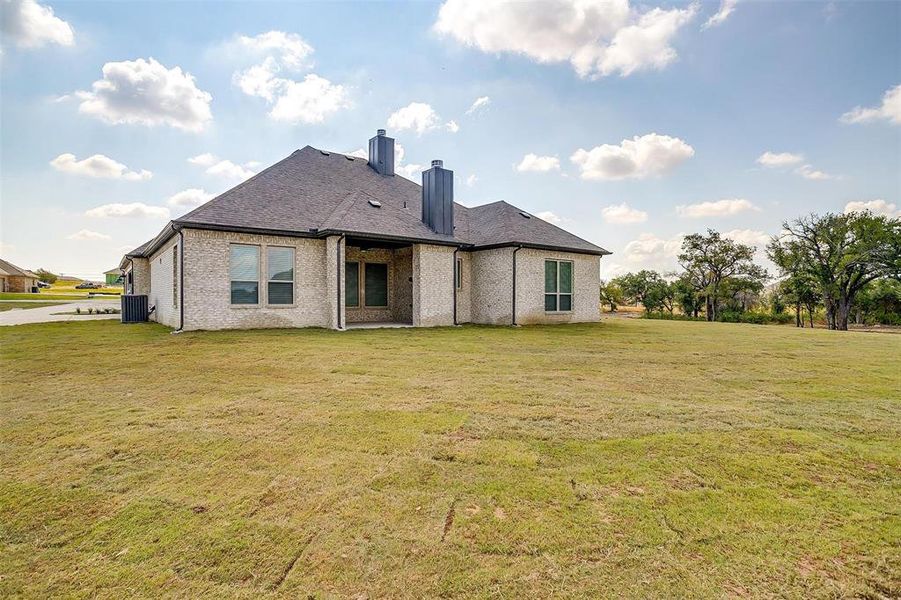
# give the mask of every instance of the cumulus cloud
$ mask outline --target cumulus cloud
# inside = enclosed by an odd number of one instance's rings
[[[477,98],[467,110],[465,114],[469,115],[487,110],[491,103],[491,100],[489,96],[482,96]]]
[[[763,231],[747,229],[734,229],[721,234],[725,237],[742,244],[754,246],[759,249],[764,247],[770,242],[770,236]]]
[[[206,202],[215,196],[200,188],[189,188],[176,193],[167,199],[167,205],[174,207],[196,207]]]
[[[84,212],[87,217],[109,218],[138,218],[169,219],[169,208],[156,206],[150,206],[140,202],[134,202],[132,203],[112,203],[99,206]]]
[[[633,224],[646,222],[648,218],[648,213],[631,207],[626,202],[620,204],[608,206],[602,209],[601,213],[605,222],[612,224]]]
[[[78,111],[112,124],[139,124],[147,126],[167,125],[187,131],[199,132],[213,119],[210,107],[212,96],[196,86],[194,77],[177,66],[169,69],[154,59],[133,61],[109,62],[102,67],[103,78],[93,83],[91,91],[78,91],[74,95],[81,100]]]
[[[534,213],[534,217],[535,216],[547,222],[557,225],[561,224],[563,221],[563,219],[554,213],[550,211],[541,211],[543,212]]]
[[[487,53],[507,52],[526,56],[540,63],[569,62],[581,78],[594,78],[616,74],[627,76],[636,71],[664,68],[678,57],[671,43],[678,31],[695,17],[697,6],[693,4],[685,8],[640,10],[631,7],[628,0],[560,0],[556,2],[505,2],[498,0],[448,0],[441,6],[434,30]]]
[[[457,133],[460,129],[458,124],[453,120],[450,120],[445,124],[445,128],[451,133]]]
[[[237,164],[229,160],[220,158],[210,153],[204,153],[187,159],[190,164],[202,167],[206,167],[205,173],[230,179],[245,180],[256,174],[250,167],[259,163],[252,161],[242,164]]]
[[[680,205],[676,207],[677,214],[684,217],[693,218],[722,217],[734,215],[749,211],[759,211],[760,209],[746,199],[724,199],[716,201],[704,202],[686,205]]]
[[[70,240],[85,241],[99,241],[111,239],[111,236],[101,233],[86,229],[82,229],[65,237]]]
[[[405,164],[405,150],[402,144],[395,142],[395,173],[418,183],[421,181],[421,173],[424,169],[423,165],[414,163],[410,164]]]
[[[440,118],[433,108],[428,103],[412,102],[410,104],[397,110],[389,116],[387,123],[388,127],[399,131],[410,130],[416,131],[420,135],[439,126],[440,122]]]
[[[71,174],[96,178],[123,179],[129,181],[139,181],[151,179],[152,175],[150,171],[143,169],[139,171],[130,170],[124,165],[102,154],[96,154],[82,160],[78,161],[75,155],[70,153],[64,153],[49,162],[56,170]]]
[[[867,108],[858,106],[850,111],[843,114],[840,118],[841,122],[850,124],[857,123],[867,123],[877,121],[886,120],[895,125],[901,125],[901,83],[885,92],[880,106]]]
[[[892,218],[901,218],[901,209],[898,209],[895,203],[889,203],[882,199],[876,199],[867,201],[851,201],[846,204],[844,210],[845,213],[869,211],[877,215],[883,215]]]
[[[807,179],[814,180],[825,180],[834,179],[837,177],[816,169],[811,164],[806,164],[795,169],[795,173]]]
[[[472,187],[477,183],[478,179],[478,178],[475,174],[471,174],[466,178],[465,183],[468,187]]]
[[[625,139],[618,145],[605,144],[589,150],[579,149],[571,156],[571,161],[580,167],[582,178],[588,180],[608,180],[641,179],[665,174],[693,156],[694,149],[679,138],[651,133],[643,136],[635,136],[632,140]]]
[[[759,164],[765,167],[778,168],[792,166],[802,162],[804,157],[800,154],[786,152],[776,153],[767,150],[755,161]]]
[[[719,10],[706,21],[702,27],[702,29],[706,29],[717,26],[725,22],[735,9],[735,8],[739,0],[721,0]]]
[[[553,156],[540,156],[533,153],[529,153],[524,156],[520,163],[515,166],[515,169],[520,172],[547,172],[560,169],[560,163],[558,158]]]
[[[273,120],[291,123],[315,124],[323,122],[336,112],[351,106],[348,92],[344,86],[336,84],[317,74],[310,73],[297,80],[293,74],[313,66],[310,58],[314,51],[313,47],[296,34],[279,31],[270,31],[254,36],[239,36],[231,43],[226,45],[226,53],[236,60],[250,58],[258,63],[233,73],[233,82],[247,95],[263,98],[271,107],[268,114]]]
[[[0,4],[0,30],[3,40],[8,40],[18,47],[23,48],[39,48],[49,44],[55,44],[65,46],[70,46],[74,44],[74,33],[72,27],[65,21],[55,16],[53,9],[47,6],[42,5],[33,0],[3,0]]]
[[[677,257],[681,249],[684,234],[678,234],[669,238],[662,238],[650,233],[643,233],[638,238],[627,243],[622,252],[615,255],[623,263],[613,263],[606,266],[605,271],[611,275],[617,275],[625,272],[643,269],[653,269],[663,272],[675,269],[677,265]],[[605,263],[603,259],[601,263],[603,268]]]

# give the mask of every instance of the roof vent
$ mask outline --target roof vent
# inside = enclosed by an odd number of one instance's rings
[[[377,132],[377,136],[385,136],[386,134],[386,130],[384,129],[378,129]]]
[[[439,159],[435,159],[431,161],[431,166],[434,167],[443,167],[443,160]]]
[[[520,211],[519,215],[520,214],[523,217],[527,219],[530,219],[531,217],[532,216],[526,213],[527,212]]]
[[[325,156],[330,156],[330,153],[328,151],[324,150],[320,150],[320,153]]]
[[[367,202],[372,206],[378,208],[380,208],[382,205],[380,201],[373,199],[371,199]]]
[[[350,161],[354,161],[355,159],[355,157],[350,155],[345,155],[345,158]]]

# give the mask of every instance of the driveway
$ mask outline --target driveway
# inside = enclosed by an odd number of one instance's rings
[[[61,302],[51,306],[26,309],[16,309],[0,312],[0,326],[66,321],[75,321],[113,319],[119,319],[121,315],[117,314],[83,315],[67,314],[55,314],[59,313],[68,313],[75,312],[76,308],[80,308],[84,314],[90,308],[99,309],[112,308],[120,308],[119,300],[86,300],[72,302]]]

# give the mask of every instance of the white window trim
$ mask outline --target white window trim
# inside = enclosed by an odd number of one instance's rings
[[[263,292],[260,280],[262,275],[263,247],[261,244],[257,244],[237,242],[229,242],[228,253],[229,251],[228,272],[229,276],[228,280],[229,284],[227,292],[228,294],[229,307],[237,309],[247,309],[260,308],[264,299],[262,298]],[[246,281],[244,280],[235,280],[231,279],[231,248],[234,246],[241,246],[256,247],[258,250],[258,277],[256,282],[258,286],[258,296],[257,303],[253,304],[234,304],[231,300],[231,281]]]
[[[297,249],[293,246],[274,244],[263,245],[266,257],[265,261],[265,265],[267,276],[265,290],[265,297],[266,307],[275,309],[290,308],[297,308]],[[270,283],[287,283],[287,281],[281,280],[273,280],[269,279],[269,266],[268,264],[270,248],[284,248],[292,251],[292,278],[291,282],[292,290],[292,302],[288,304],[273,304],[269,302],[269,296],[268,291]]]
[[[543,264],[544,269],[546,269],[546,262],[557,262],[557,279],[556,286],[557,292],[553,293],[544,291],[542,297],[542,305],[544,305],[544,300],[546,295],[554,295],[558,298],[556,304],[558,310],[549,311],[545,309],[545,314],[573,314],[575,305],[575,268],[574,261],[565,259],[561,259],[548,257],[544,259]],[[571,270],[571,293],[560,293],[560,263],[568,263],[572,265]],[[560,304],[560,295],[567,295],[571,297],[571,308],[568,310],[559,310]],[[542,286],[544,286],[544,277],[543,280]]]

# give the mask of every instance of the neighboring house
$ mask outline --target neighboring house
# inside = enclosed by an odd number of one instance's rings
[[[426,327],[461,323],[508,324],[585,322],[599,320],[599,260],[607,251],[503,201],[470,208],[453,202],[453,173],[436,160],[422,175],[423,187],[394,174],[394,141],[381,130],[369,142],[369,161],[307,146],[166,226],[156,237],[125,255],[121,263],[127,293],[147,294],[155,321],[184,330],[318,326],[339,329],[362,322],[394,322]]]
[[[38,293],[38,276],[29,270],[18,267],[4,260],[0,259],[0,291],[4,292],[27,293]]]
[[[117,285],[122,284],[123,280],[121,271],[119,268],[115,268],[104,272],[105,280],[106,285]]]

